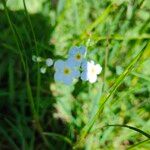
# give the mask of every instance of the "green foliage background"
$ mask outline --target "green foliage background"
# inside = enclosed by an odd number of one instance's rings
[[[145,45],[149,43],[150,35],[150,0],[50,0],[25,0],[28,14],[25,9],[22,0],[7,0],[7,12],[0,0],[0,4],[0,105],[0,149],[4,150],[15,149],[31,150],[60,149],[64,150],[71,149],[79,140],[84,126],[88,123],[98,110],[101,97],[104,93],[109,92],[112,86],[128,65],[138,53],[142,50]],[[150,144],[146,137],[140,133],[134,131],[127,128],[112,126],[114,127],[102,127],[108,124],[119,124],[130,125],[148,133],[150,132],[150,60],[150,45],[144,52],[140,60],[136,63],[135,67],[125,79],[105,105],[103,111],[88,134],[83,142],[81,149],[92,150],[111,150],[116,149],[123,150],[128,148],[135,149],[146,150],[150,149]],[[38,55],[44,58],[52,57],[55,60],[59,58],[67,58],[67,54],[70,48],[75,45],[85,45],[88,49],[87,58],[94,60],[103,66],[103,72],[99,75],[97,83],[91,84],[81,81],[71,86],[67,86],[60,84],[54,82],[53,76],[54,72],[53,68],[49,68],[46,74],[42,75],[39,73],[39,69],[43,64],[37,64],[32,61],[32,55]],[[145,140],[142,144],[134,145]],[[15,31],[13,36],[12,28]],[[23,63],[26,65],[24,70]]]

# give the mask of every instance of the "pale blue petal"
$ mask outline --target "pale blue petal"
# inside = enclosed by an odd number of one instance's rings
[[[73,81],[73,78],[70,76],[65,76],[63,79],[63,83],[67,85],[71,85]]]
[[[70,59],[69,57],[67,61],[68,65],[68,66],[72,67],[79,68],[81,64],[81,61],[77,61],[74,57],[70,57]]]
[[[54,80],[57,82],[62,82],[63,80],[63,75],[61,73],[57,72],[54,74]]]
[[[78,47],[75,46],[73,47],[69,50],[69,57],[72,56],[74,56],[78,51]]]
[[[88,61],[85,59],[83,59],[81,65],[82,70],[87,70],[88,65]]]
[[[76,63],[77,64],[74,58],[71,57],[67,59],[66,62],[69,67],[76,67]]]
[[[88,79],[87,75],[87,71],[85,71],[81,73],[81,78],[83,81],[87,81]]]
[[[62,60],[57,60],[54,65],[55,70],[58,70],[63,68],[65,64],[66,63]]]
[[[79,47],[79,52],[84,56],[86,53],[86,47],[82,46]]]
[[[80,71],[76,69],[73,69],[72,72],[72,77],[76,78],[80,77]]]

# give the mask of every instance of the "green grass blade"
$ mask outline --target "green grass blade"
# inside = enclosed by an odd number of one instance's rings
[[[35,34],[33,28],[31,20],[26,6],[25,0],[23,0],[23,5],[25,10],[25,14],[29,23],[30,27],[31,27],[31,31],[33,36],[34,42],[35,44],[36,53],[37,57],[39,54],[37,46],[37,42]],[[37,103],[36,107],[37,105],[37,113],[39,108],[40,95],[40,91],[41,79],[41,75],[39,71],[40,65],[39,67],[39,62],[37,62],[37,90],[36,95]]]
[[[61,140],[71,145],[72,145],[72,142],[69,138],[62,135],[56,133],[44,132],[43,134],[51,137],[57,139]]]
[[[132,75],[136,76],[149,82],[150,82],[150,77],[146,76],[146,75],[135,72],[133,72]]]
[[[110,124],[103,126],[92,131],[90,134],[93,134],[98,133],[99,130],[102,129],[109,127],[118,127],[127,128],[134,131],[139,133],[147,137],[148,139],[138,143],[128,148],[129,149],[135,148],[137,146],[141,144],[150,140],[150,134],[147,133],[139,129],[132,126],[126,125],[114,124],[110,125],[112,124],[108,125]]]
[[[19,150],[19,149],[15,142],[14,141],[6,131],[7,130],[4,130],[0,125],[0,131],[7,140],[11,145],[14,150]]]
[[[150,139],[149,139],[142,141],[137,143],[137,144],[134,145],[129,147],[129,148],[126,149],[129,150],[130,150],[136,147],[138,147],[138,146],[143,144],[149,141],[150,141]]]
[[[131,72],[134,67],[134,66],[138,61],[141,57],[143,53],[145,50],[150,48],[150,43],[144,46],[144,47],[139,53],[131,62],[125,70],[119,77],[115,82],[114,84],[108,93],[104,94],[100,100],[99,101],[99,108],[95,115],[82,130],[81,133],[79,141],[77,143],[74,148],[76,149],[77,148],[81,146],[82,143],[83,145],[84,140],[88,134],[98,117],[102,111],[106,102],[107,102],[112,95],[117,89],[123,81],[126,76]]]
[[[106,81],[106,75],[108,62],[108,58],[109,48],[109,36],[107,36],[107,44],[105,52],[105,56],[104,67],[103,82],[103,86],[102,91],[105,91]]]
[[[9,62],[8,73],[9,71],[9,97],[11,104],[12,104],[15,97],[15,80],[14,82],[15,78],[14,73],[14,68],[13,70],[14,66],[14,61],[12,57],[10,57]]]
[[[9,15],[7,8],[6,3],[7,2],[3,1],[2,0],[4,8],[7,19],[13,34],[17,47],[17,49],[18,49],[21,61],[22,62],[24,71],[26,71],[26,66],[23,56],[22,52],[20,48],[18,39],[15,32],[13,25],[13,23],[12,23],[10,18]]]
[[[113,5],[111,3],[103,12],[93,23],[88,26],[82,34],[81,34],[79,39],[82,40],[86,37],[87,33],[91,32],[95,27],[101,23],[103,23],[106,19],[106,18],[112,10],[113,9]]]
[[[35,44],[36,49],[36,53],[38,56],[38,51],[37,44],[36,40],[37,42],[36,38],[33,28],[31,20],[29,15],[27,9],[26,5],[25,0],[23,0],[24,10],[25,8],[25,14],[28,20],[29,24],[31,28],[31,30]]]
[[[18,135],[17,136],[23,145],[24,139],[23,135],[18,128],[18,126],[15,126],[10,120],[6,119],[5,120],[7,123],[12,129],[14,133],[17,133],[14,135]]]
[[[135,131],[147,137],[148,138],[150,138],[150,134],[147,133],[137,128],[127,125],[113,124],[115,125],[111,124],[113,125],[107,125],[104,127],[113,127],[111,126],[120,127],[124,127]]]

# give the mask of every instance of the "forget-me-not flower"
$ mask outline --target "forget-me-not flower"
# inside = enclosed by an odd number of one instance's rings
[[[76,47],[72,47],[69,52],[69,59],[71,59],[75,66],[76,65],[78,68],[80,66],[82,61],[86,54],[86,47],[82,46],[79,47],[75,46]]]
[[[72,60],[67,60],[65,61],[61,60],[57,60],[54,65],[55,71],[54,78],[56,82],[59,82],[69,85],[73,82],[74,79],[79,77],[80,75],[79,69],[78,71],[76,68],[71,61]]]
[[[89,62],[85,60],[82,62],[82,67],[81,65],[83,72],[81,74],[81,79],[84,81],[90,81],[88,82],[92,83],[96,82],[97,78],[97,75],[101,73],[102,69],[102,67],[98,64],[94,64],[94,61],[91,61]]]

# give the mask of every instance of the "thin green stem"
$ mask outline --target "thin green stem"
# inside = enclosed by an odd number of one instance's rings
[[[19,43],[17,39],[17,37],[12,23],[9,16],[6,4],[7,3],[3,0],[3,2],[2,0],[5,12],[7,18],[11,29],[16,43],[17,47],[17,49],[18,49],[22,64],[23,64],[23,68],[26,73],[26,65],[23,57],[22,52],[20,48]]]
[[[111,124],[113,125],[106,125],[107,128],[108,126],[111,127],[115,126],[116,127],[124,127],[135,131],[147,137],[148,138],[150,138],[150,134],[147,133],[137,128],[127,125],[113,124],[115,125]]]
[[[110,124],[103,126],[94,130],[91,132],[89,133],[92,134],[96,133],[101,129],[103,129],[107,127],[121,127],[130,129],[139,133],[143,135],[148,138],[150,138],[150,134],[147,133],[135,127],[123,124]]]
[[[28,21],[31,28],[31,30],[33,37],[35,45],[36,53],[37,57],[39,54],[37,44],[37,42],[33,27],[31,21],[28,11],[26,5],[25,0],[23,0],[23,3],[25,11],[26,16]],[[40,95],[40,90],[41,80],[41,76],[39,71],[40,65],[39,67],[39,62],[37,62],[37,91],[36,93],[37,105],[36,109],[37,107],[37,113],[39,111],[39,107]]]
[[[150,139],[145,139],[147,140],[144,140],[133,145],[127,148],[127,150],[130,150],[140,145],[142,145],[142,144],[147,142],[150,141]]]
[[[106,39],[107,44],[105,52],[105,56],[104,67],[104,76],[103,83],[102,92],[106,91],[105,90],[106,82],[106,77],[107,67],[108,59],[109,45],[109,36],[107,36],[107,41]]]
[[[55,138],[59,140],[62,140],[67,143],[71,145],[72,145],[72,142],[69,138],[56,133],[47,132],[43,132],[43,134],[49,136],[53,138]]]
[[[125,38],[125,36],[127,40],[137,40],[150,39],[150,35],[148,34],[144,34],[142,35],[134,36],[130,36],[126,37],[126,35],[122,36],[124,35],[110,35],[109,38],[110,40],[114,40],[123,41]],[[92,34],[91,39],[95,41],[95,43],[97,43],[104,40],[107,40],[107,36],[103,36],[93,35]]]
[[[29,99],[31,106],[32,111],[34,118],[35,123],[38,131],[41,136],[43,139],[43,140],[45,143],[47,147],[52,147],[49,143],[46,138],[42,133],[43,133],[43,130],[39,121],[39,117],[37,112],[35,108],[33,97],[31,88],[29,79],[29,75],[27,75],[26,86],[27,84],[27,91]]]

